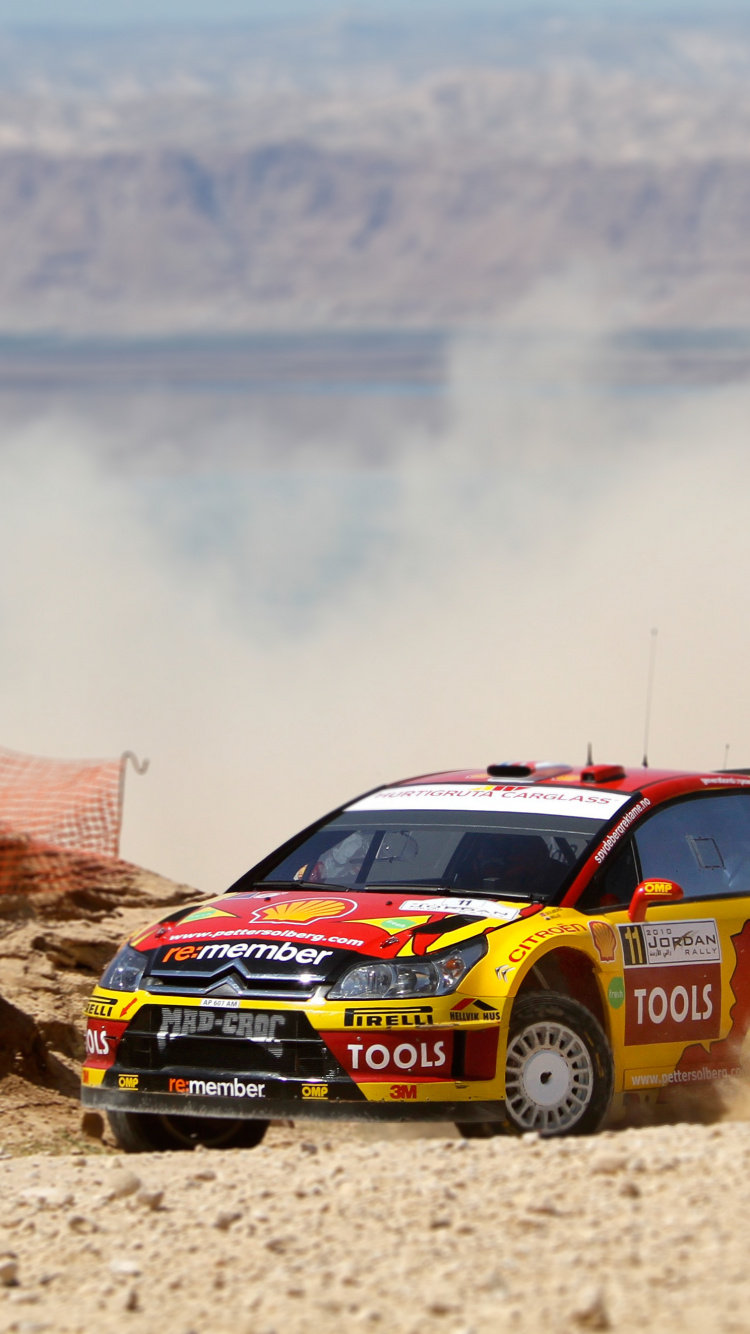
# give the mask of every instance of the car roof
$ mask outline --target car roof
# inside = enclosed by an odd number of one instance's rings
[[[690,771],[642,766],[627,767],[619,764],[588,764],[576,767],[561,763],[533,761],[491,763],[484,767],[435,772],[399,780],[390,786],[400,786],[442,783],[459,784],[512,784],[556,786],[578,785],[625,793],[635,793],[658,784],[676,792],[684,785],[687,791],[698,786],[715,788],[740,788],[750,785],[750,771],[737,769],[720,771],[694,770]]]

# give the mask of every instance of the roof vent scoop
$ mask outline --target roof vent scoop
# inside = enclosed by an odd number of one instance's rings
[[[572,772],[570,765],[547,761],[537,762],[506,762],[487,765],[487,772],[490,777],[502,779],[544,782],[568,773]]]
[[[624,768],[620,765],[592,764],[581,769],[581,781],[588,783],[606,783],[620,780],[626,777]]]

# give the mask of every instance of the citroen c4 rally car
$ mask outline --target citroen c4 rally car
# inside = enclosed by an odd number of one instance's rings
[[[611,1110],[667,1097],[675,1090],[715,1088],[739,1070],[742,1042],[750,1022],[750,776],[741,772],[683,774],[607,765],[569,766],[527,763],[431,775],[380,788],[321,819],[260,862],[218,899],[176,912],[128,941],[108,967],[90,999],[82,1095],[84,1106],[106,1109],[117,1139],[128,1150],[256,1143],[273,1117],[453,1120],[465,1134],[536,1131],[555,1136],[596,1131]]]

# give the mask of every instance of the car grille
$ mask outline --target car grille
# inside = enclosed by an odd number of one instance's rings
[[[158,1071],[173,1069],[213,1070],[254,1075],[296,1076],[303,1079],[334,1079],[346,1075],[304,1015],[295,1012],[212,1010],[193,1007],[146,1005],[138,1012],[118,1046],[117,1065],[127,1069]],[[225,1031],[239,1015],[248,1016],[256,1028],[265,1026],[275,1036],[259,1038],[229,1035]],[[186,1031],[194,1026],[207,1025],[211,1018],[211,1031]]]
[[[233,996],[255,999],[283,999],[299,1001],[310,999],[321,985],[332,982],[341,972],[352,957],[350,952],[335,949],[324,968],[306,967],[300,970],[299,966],[291,963],[286,967],[270,960],[206,960],[175,967],[174,963],[154,962],[142,983],[146,990],[157,995],[163,989],[171,994]]]
[[[311,999],[319,983],[317,978],[312,982],[284,974],[255,974],[250,978],[244,977],[234,969],[215,977],[173,973],[162,979],[149,976],[144,983],[144,988],[153,994],[163,988],[173,995],[193,996],[198,995],[233,996],[249,999],[272,999],[302,1001]]]

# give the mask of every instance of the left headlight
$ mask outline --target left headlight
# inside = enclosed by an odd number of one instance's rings
[[[135,991],[139,987],[148,962],[148,956],[138,951],[126,943],[121,949],[106,969],[99,984],[102,988],[120,991]]]
[[[335,984],[328,994],[328,999],[363,1000],[368,999],[381,1000],[443,995],[453,992],[469,971],[487,952],[487,939],[483,936],[438,955],[402,958],[386,961],[370,961],[355,965]]]

